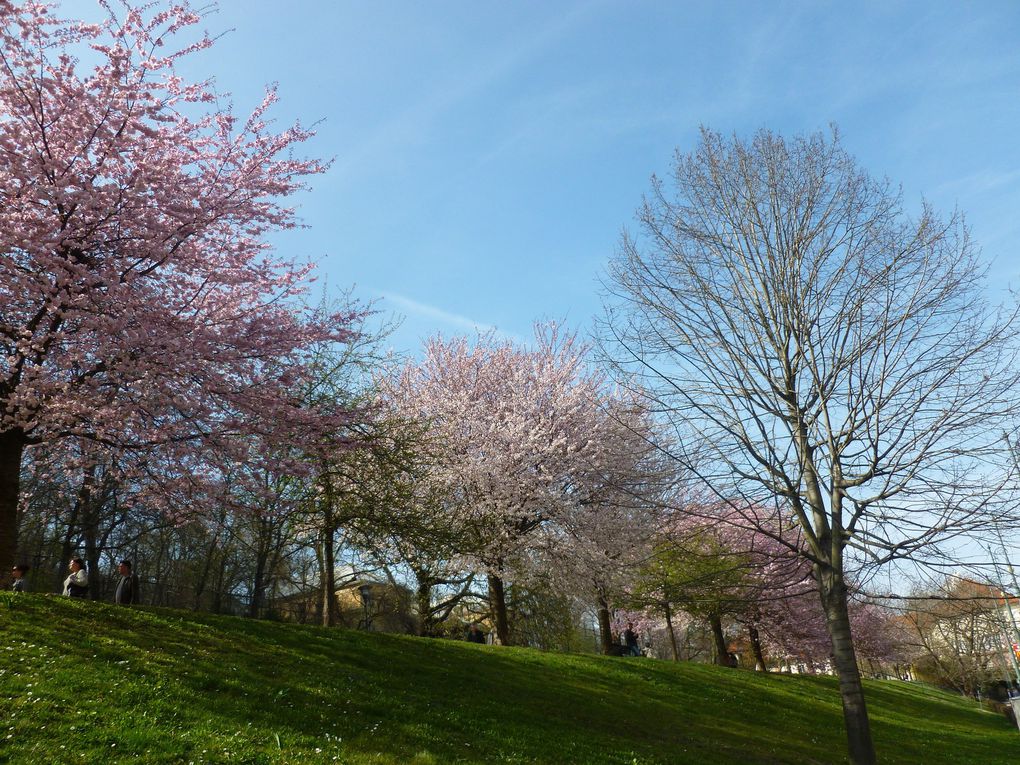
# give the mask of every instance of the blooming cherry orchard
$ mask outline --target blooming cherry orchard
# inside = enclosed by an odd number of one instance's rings
[[[505,643],[510,639],[503,580],[532,541],[532,533],[573,504],[581,472],[597,461],[598,404],[604,378],[585,366],[585,350],[574,338],[549,325],[537,327],[534,349],[525,349],[489,334],[481,336],[472,347],[466,338],[433,338],[426,343],[423,361],[407,365],[391,385],[390,396],[405,418],[429,424],[433,442],[442,447],[428,480],[442,487],[442,494],[450,499],[441,506],[458,517],[449,524],[464,529],[463,551],[470,554],[486,570],[498,638]]]
[[[269,438],[297,441],[314,437],[321,413],[295,405],[291,393],[301,385],[301,354],[310,342],[346,338],[348,316],[317,322],[294,311],[293,300],[307,282],[308,269],[269,253],[266,234],[295,226],[293,213],[280,201],[303,187],[303,179],[324,169],[320,162],[294,158],[292,150],[310,135],[298,126],[275,132],[266,119],[276,95],[271,91],[249,117],[240,120],[217,104],[208,83],[186,83],[174,70],[179,59],[211,46],[210,38],[182,35],[201,20],[185,1],[165,8],[100,2],[108,17],[98,25],[61,20],[45,4],[0,2],[0,565],[10,566],[14,553],[20,465],[26,447],[70,435],[128,448],[176,444],[255,431]]]

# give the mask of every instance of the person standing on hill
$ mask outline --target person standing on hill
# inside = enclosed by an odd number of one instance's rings
[[[467,637],[468,642],[481,644],[485,644],[486,642],[485,634],[480,630],[477,624],[471,624]]]
[[[625,645],[625,654],[631,656],[641,656],[637,636],[633,628],[633,623],[628,623],[625,632],[623,633],[623,637]]]
[[[16,592],[27,592],[27,580],[23,579],[29,568],[29,566],[24,564],[18,564],[13,567],[12,574],[13,575],[12,590]]]
[[[137,575],[132,572],[132,563],[128,560],[122,560],[117,568],[120,575],[120,580],[117,586],[115,594],[115,603],[122,605],[138,604],[139,600],[139,581]]]
[[[68,577],[64,581],[63,595],[76,598],[86,598],[88,591],[88,579],[86,574],[84,561],[80,558],[74,558],[70,561],[69,568],[70,572]]]

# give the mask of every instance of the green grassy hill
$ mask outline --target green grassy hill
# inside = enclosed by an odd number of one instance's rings
[[[834,679],[781,676],[649,660],[575,656],[273,623],[157,609],[133,610],[55,597],[2,593],[0,603],[0,762],[21,763],[449,763],[844,763],[842,722]],[[882,763],[1020,763],[1020,734],[1003,717],[981,710],[975,703],[903,682],[872,682],[867,688],[879,758]]]

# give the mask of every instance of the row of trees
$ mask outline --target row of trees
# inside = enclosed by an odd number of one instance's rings
[[[246,589],[251,613],[260,613],[267,592],[317,580],[323,622],[337,623],[338,550],[413,584],[423,633],[484,596],[500,640],[510,642],[514,605],[580,602],[594,607],[604,648],[610,647],[613,609],[624,604],[661,615],[669,632],[675,609],[705,616],[724,660],[723,618],[742,623],[761,666],[768,641],[825,644],[839,679],[852,762],[875,762],[860,674],[864,625],[876,612],[854,601],[880,565],[953,561],[954,545],[1015,521],[1016,463],[1008,449],[1018,425],[1017,311],[987,305],[980,258],[959,215],[944,219],[926,205],[908,212],[895,188],[864,173],[833,133],[789,140],[765,130],[747,141],[705,131],[695,152],[677,155],[668,180],[657,180],[609,271],[596,365],[578,338],[548,324],[528,347],[490,337],[429,341],[419,362],[382,363],[364,306],[312,307],[303,298],[311,269],[272,252],[267,237],[297,224],[285,201],[327,166],[294,154],[310,134],[298,125],[277,131],[269,118],[274,92],[243,120],[221,105],[210,84],[185,82],[177,62],[213,44],[207,36],[185,40],[201,18],[187,3],[143,8],[101,1],[107,17],[96,25],[59,20],[48,5],[0,1],[0,565],[10,566],[19,552],[44,561],[81,548],[99,572],[105,556],[128,551],[160,574],[160,592],[186,589],[195,606]],[[168,561],[201,561],[181,585],[175,568]]]

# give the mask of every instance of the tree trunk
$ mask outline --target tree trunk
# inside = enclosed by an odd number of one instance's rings
[[[199,611],[201,607],[201,601],[209,579],[212,568],[213,561],[219,547],[220,539],[220,534],[223,529],[223,520],[221,519],[211,540],[208,549],[204,558],[202,570],[194,589],[193,610]]]
[[[748,633],[751,649],[756,662],[756,668],[763,672],[768,671],[763,652],[759,631],[753,623],[748,625]]]
[[[432,592],[432,584],[431,580],[427,575],[420,573],[416,573],[417,581],[416,598],[419,617],[418,634],[423,637],[427,637],[432,635],[433,626],[432,619],[432,604],[431,600]]]
[[[334,531],[332,527],[332,516],[327,512],[328,516],[320,535],[320,561],[321,565],[320,578],[321,588],[322,618],[324,626],[336,626],[339,622],[339,609],[336,596],[334,536]]]
[[[496,638],[501,645],[509,645],[509,628],[504,583],[500,577],[490,573],[487,578],[488,584],[490,604],[495,623]]]
[[[320,530],[320,547],[319,552],[321,597],[322,611],[322,622],[324,626],[336,626],[340,621],[340,612],[336,594],[335,547],[335,537],[337,522],[334,516],[334,489],[332,481],[328,477],[327,465],[322,464],[323,475],[322,479],[323,500],[319,503],[322,511],[322,526]]]
[[[20,488],[20,470],[25,444],[24,434],[18,430],[8,430],[0,435],[0,571],[9,573],[16,563],[18,522],[18,512]]]
[[[678,663],[679,659],[679,651],[672,618],[672,614],[669,602],[664,602],[664,614],[665,618],[672,651],[673,661]]]
[[[66,525],[59,560],[56,566],[53,586],[56,592],[60,592],[62,588],[62,583],[67,574],[67,565],[75,550],[72,542],[79,515],[82,511],[80,496],[71,508],[71,513]],[[55,520],[59,521],[60,514],[58,513]]]
[[[600,596],[598,600],[598,620],[602,653],[607,656],[611,654],[612,646],[611,621],[611,617],[608,604],[604,598]]]
[[[728,649],[722,628],[720,615],[716,614],[709,615],[709,623],[713,638],[715,651],[715,663],[720,666],[731,666]]]
[[[91,464],[83,483],[83,510],[81,518],[81,527],[83,538],[83,556],[86,562],[89,591],[89,598],[93,600],[100,600],[103,594],[100,587],[101,580],[100,563],[102,548],[99,537],[101,509],[99,505],[101,498],[95,490],[94,482],[96,466]]]
[[[251,597],[249,605],[249,618],[259,618],[263,609],[265,601],[265,592],[269,583],[268,572],[272,570],[270,562],[274,547],[273,540],[274,530],[272,520],[263,516],[255,520],[256,529],[255,568],[253,574]]]
[[[159,533],[159,545],[157,549],[157,555],[153,566],[152,605],[166,605],[166,589],[164,586],[165,573],[164,568],[164,560],[171,555],[167,549],[169,532],[165,529]]]
[[[820,591],[828,629],[832,643],[832,659],[838,677],[848,744],[850,762],[854,765],[875,765],[876,759],[860,674],[850,628],[847,599],[847,589],[840,573],[830,570],[822,572],[816,568],[816,576],[820,585]]]
[[[213,613],[222,613],[224,609],[224,589],[228,559],[225,553],[220,555],[219,568],[218,566],[216,581],[212,603],[212,609]]]
[[[87,576],[90,600],[98,600],[102,599],[103,594],[100,590],[101,576],[100,567],[101,547],[97,539],[95,513],[91,512],[86,515],[87,520],[83,526],[84,538],[84,556],[87,566]]]
[[[249,618],[258,619],[262,608],[265,585],[266,556],[261,548],[257,553],[248,613]]]

